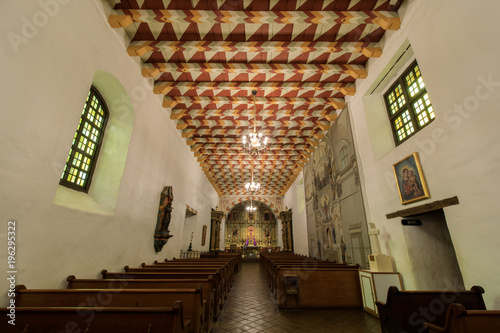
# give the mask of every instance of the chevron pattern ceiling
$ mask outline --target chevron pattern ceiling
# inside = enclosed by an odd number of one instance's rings
[[[260,195],[284,195],[294,181],[345,103],[345,96],[356,94],[355,82],[367,77],[366,63],[370,57],[379,57],[382,53],[380,41],[386,30],[398,30],[401,22],[397,12],[404,0],[115,0],[114,9],[108,18],[111,28],[125,29],[131,41],[127,51],[130,56],[142,58],[142,76],[154,79],[154,93],[163,95],[163,105],[190,147],[207,177],[219,195],[244,195],[244,183],[251,181],[251,167],[253,163],[255,180],[261,183]],[[257,130],[269,138],[269,147],[264,153],[253,158],[242,149],[242,136],[251,132],[253,127],[253,101],[252,90],[256,90]]]

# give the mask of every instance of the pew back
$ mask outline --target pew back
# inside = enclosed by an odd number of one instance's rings
[[[358,269],[338,269],[334,268],[328,269],[302,269],[296,268],[288,269],[278,270],[278,277],[277,300],[279,306],[283,306],[284,297],[283,274],[293,274],[298,276],[300,280],[300,308],[338,308],[342,307],[353,308],[362,308],[362,299],[359,281]],[[293,308],[294,304],[291,303],[288,305]]]
[[[16,286],[16,306],[21,307],[136,307],[170,307],[177,301],[181,301],[183,306],[184,315],[184,319],[191,321],[189,332],[201,333],[204,323],[204,312],[205,308],[201,286],[199,285],[194,289],[164,289],[160,290],[130,289],[126,290],[120,289],[27,289],[24,285]]]
[[[453,303],[448,308],[444,328],[427,322],[425,325],[428,329],[430,333],[485,333],[500,332],[500,311],[476,310],[467,310],[462,304]]]
[[[424,326],[424,322],[430,322],[439,326],[444,326],[446,318],[446,313],[448,306],[452,303],[460,303],[467,309],[482,310],[486,310],[485,304],[482,295],[485,290],[481,287],[477,286],[472,287],[470,291],[465,290],[451,291],[399,291],[397,287],[393,286],[389,288],[386,303],[376,302],[378,308],[381,327],[383,332],[393,333],[405,331],[409,333],[417,333],[427,332]]]
[[[20,333],[27,332],[32,333],[67,332],[108,333],[112,332],[129,333],[146,332],[185,333],[186,329],[183,317],[181,302],[176,302],[173,307],[135,308],[126,308],[78,307],[22,307],[16,308],[15,327],[4,320],[0,320],[0,331],[8,333]],[[0,307],[0,317],[8,318],[9,309]]]
[[[202,289],[202,294],[205,301],[205,332],[209,332],[211,329],[213,324],[214,310],[214,291],[212,283],[212,277],[205,279],[77,279],[75,276],[71,275],[67,277],[67,288],[70,289],[150,289],[157,289],[161,290],[166,289],[176,289],[193,288],[199,285]]]

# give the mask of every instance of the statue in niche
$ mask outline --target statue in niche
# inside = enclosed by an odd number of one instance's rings
[[[154,246],[155,252],[160,252],[165,244],[167,243],[168,239],[172,237],[169,233],[169,226],[171,221],[171,217],[173,197],[173,190],[171,186],[166,186],[161,193],[160,202],[158,210],[157,221],[154,237]]]

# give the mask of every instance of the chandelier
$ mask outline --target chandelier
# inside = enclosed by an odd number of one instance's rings
[[[252,161],[251,168],[251,182],[246,183],[245,186],[246,191],[251,195],[253,195],[257,193],[260,189],[260,183],[258,183],[254,182],[253,166],[253,162]]]
[[[250,206],[248,206],[247,205],[246,210],[250,212],[255,212],[257,208],[258,207],[254,207],[253,204],[253,202],[251,198],[251,202]]]
[[[254,104],[254,127],[253,132],[248,135],[248,139],[246,135],[242,136],[243,142],[243,148],[248,151],[249,154],[253,156],[258,154],[263,151],[267,148],[267,143],[268,137],[263,137],[262,133],[257,133],[256,126],[256,97],[257,91],[252,89],[253,100]]]

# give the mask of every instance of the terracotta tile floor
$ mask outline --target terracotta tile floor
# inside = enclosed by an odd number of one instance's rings
[[[333,332],[338,333],[381,333],[380,325],[378,319],[361,310],[343,309],[303,309],[299,312],[294,309],[284,310],[279,310],[262,274],[258,263],[245,262],[236,276],[235,281],[218,321],[214,323],[213,333],[241,333],[245,332],[252,333],[294,333],[298,332],[325,333]]]

